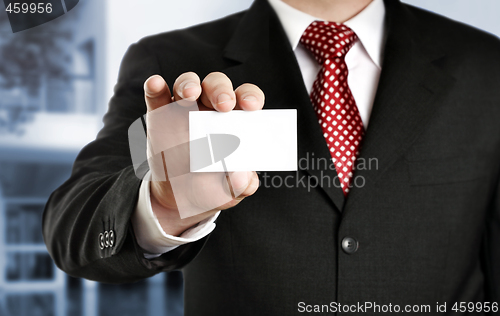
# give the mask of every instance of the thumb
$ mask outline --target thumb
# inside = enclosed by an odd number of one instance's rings
[[[147,112],[152,111],[164,105],[168,104],[172,102],[170,90],[164,79],[158,75],[153,75],[146,80],[144,84],[145,99],[147,107]]]

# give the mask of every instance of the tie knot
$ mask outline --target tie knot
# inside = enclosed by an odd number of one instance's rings
[[[356,34],[348,27],[346,25],[334,22],[322,21],[313,21],[304,32],[299,42],[310,51],[318,62],[322,65],[326,60],[330,60],[334,58],[344,58],[347,53],[357,39]]]

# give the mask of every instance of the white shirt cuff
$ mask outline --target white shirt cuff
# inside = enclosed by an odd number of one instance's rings
[[[215,221],[219,215],[220,211],[183,232],[179,237],[167,234],[162,228],[152,209],[150,197],[150,171],[145,176],[141,184],[139,192],[139,197],[136,208],[132,216],[131,220],[137,241],[140,247],[146,251],[145,257],[149,259],[157,257],[176,248],[181,245],[199,240],[211,233],[216,227]]]

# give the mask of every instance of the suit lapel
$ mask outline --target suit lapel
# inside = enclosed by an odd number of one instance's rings
[[[257,0],[243,18],[230,41],[225,49],[225,57],[238,62],[239,64],[224,70],[236,86],[245,82],[251,82],[261,87],[266,95],[265,109],[297,109],[298,119],[298,154],[301,170],[319,180],[324,179],[325,183],[321,188],[326,195],[340,211],[343,207],[345,199],[341,189],[331,185],[332,180],[338,176],[333,166],[324,171],[312,169],[313,156],[316,163],[319,158],[330,163],[331,159],[327,146],[303,81],[302,75],[295,56],[278,18],[273,10],[265,0]],[[326,179],[330,179],[330,186],[326,185]]]
[[[362,199],[366,191],[375,186],[378,179],[396,160],[400,158],[423,130],[434,112],[439,105],[441,99],[452,86],[454,79],[444,72],[437,66],[437,62],[447,57],[433,46],[437,43],[427,43],[425,36],[426,26],[419,23],[406,6],[395,0],[386,0],[387,22],[388,32],[381,75],[368,129],[364,138],[359,162],[366,162],[374,158],[378,161],[378,168],[369,170],[367,162],[365,168],[356,171],[355,177],[363,177],[365,181],[365,186],[361,188],[354,188],[351,192],[345,207],[350,208],[357,199]]]

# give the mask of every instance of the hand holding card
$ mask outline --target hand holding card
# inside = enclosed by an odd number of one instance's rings
[[[264,93],[255,85],[246,83],[234,89],[229,78],[220,72],[215,72],[208,75],[202,80],[194,73],[190,72],[180,75],[174,83],[172,92],[162,77],[156,75],[149,78],[145,83],[144,88],[147,112],[144,120],[136,121],[129,130],[129,139],[131,146],[131,154],[136,175],[144,181],[149,181],[143,177],[149,166],[152,176],[150,181],[151,203],[153,212],[166,233],[177,236],[182,232],[219,211],[233,207],[258,190],[259,180],[255,171],[243,171],[226,173],[222,172],[190,172],[190,163],[188,125],[188,114],[193,111],[229,112],[235,109],[248,112],[261,110],[264,104]],[[207,135],[202,135],[207,139],[196,141],[203,146],[208,145]],[[218,145],[226,141],[217,141]],[[223,156],[231,155],[222,152]],[[143,128],[142,135],[138,132]]]

